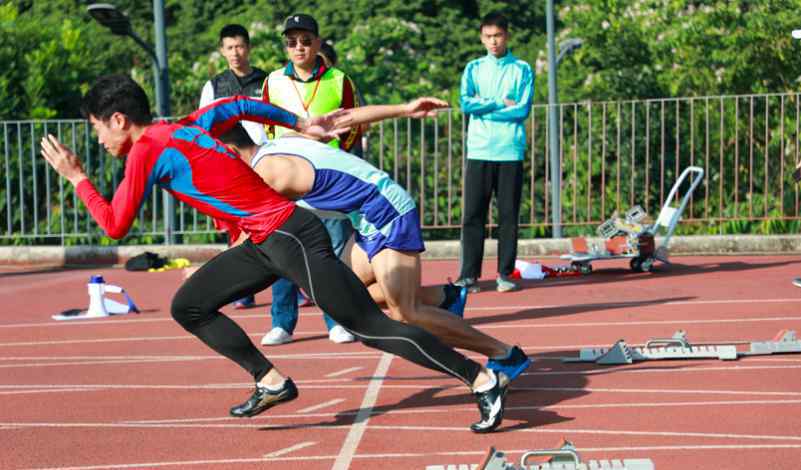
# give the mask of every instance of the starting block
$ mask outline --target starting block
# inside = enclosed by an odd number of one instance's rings
[[[89,297],[89,307],[85,310],[71,309],[51,317],[55,320],[67,320],[96,319],[116,315],[124,315],[130,313],[141,313],[129,295],[122,287],[106,284],[102,276],[96,275],[91,276],[87,286]],[[126,302],[124,303],[119,302],[107,297],[107,293],[121,294]]]
[[[740,354],[745,356],[752,355],[768,355],[780,353],[797,353],[801,352],[801,341],[798,341],[795,330],[781,330],[772,341],[758,342],[752,342],[750,346],[750,350]]]
[[[632,347],[626,344],[624,340],[619,340],[610,348],[585,348],[580,350],[578,358],[563,358],[562,362],[568,363],[583,362],[592,362],[604,365],[620,365],[649,360],[686,359],[706,359],[735,360],[742,356],[767,355],[785,353],[801,353],[801,342],[797,338],[794,330],[781,330],[772,341],[751,342],[749,351],[738,352],[735,344],[707,345],[693,346],[687,340],[685,331],[680,330],[670,338],[660,338],[648,340],[643,347]]]
[[[520,461],[520,467],[508,462],[504,453],[491,447],[480,465],[437,465],[427,466],[425,470],[656,470],[653,462],[649,459],[599,460],[589,460],[583,463],[574,446],[570,442],[566,442],[561,448],[557,449],[530,451],[523,454]],[[528,460],[533,457],[549,457],[549,462],[528,465]]]

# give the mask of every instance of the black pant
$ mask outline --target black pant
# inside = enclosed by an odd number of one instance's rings
[[[280,277],[288,278],[308,292],[317,305],[368,346],[400,356],[422,366],[449,374],[471,386],[482,367],[441,343],[438,339],[422,329],[392,320],[381,311],[357,276],[334,255],[329,237],[320,220],[307,210],[296,208],[292,216],[263,242],[257,245],[249,241],[223,252],[205,264],[180,287],[172,302],[172,315],[176,321],[214,350],[232,360],[249,372],[258,382],[273,366],[254,345],[240,327],[217,310],[234,300],[263,290]]]
[[[522,189],[523,166],[521,161],[500,162],[468,159],[464,181],[465,190],[463,223],[461,241],[461,267],[460,278],[481,278],[485,233],[490,201],[494,192],[498,211],[498,273],[507,277],[513,272],[517,253],[518,223]]]

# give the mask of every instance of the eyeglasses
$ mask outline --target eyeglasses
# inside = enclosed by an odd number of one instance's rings
[[[298,44],[304,47],[310,47],[313,42],[313,38],[305,36],[298,38],[285,38],[285,44],[287,48],[292,49],[298,46]]]

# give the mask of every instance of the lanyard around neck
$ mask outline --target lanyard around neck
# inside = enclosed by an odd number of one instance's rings
[[[322,74],[320,74],[315,82],[315,86],[312,94],[307,103],[303,99],[300,92],[295,83],[295,79],[290,77],[290,80],[295,91],[300,101],[307,118],[309,114],[308,110],[310,106],[315,98],[321,82]]]

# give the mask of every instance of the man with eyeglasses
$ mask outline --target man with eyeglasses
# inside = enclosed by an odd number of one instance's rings
[[[322,41],[319,35],[318,23],[312,16],[304,14],[293,14],[286,19],[283,30],[286,50],[289,61],[286,66],[272,72],[264,83],[262,94],[265,101],[291,111],[303,117],[320,116],[339,108],[352,108],[358,106],[354,85],[350,78],[339,69],[327,66],[319,54]],[[273,301],[271,307],[272,329],[262,338],[261,345],[277,345],[290,342],[298,317],[298,287],[285,279],[281,279],[272,286]],[[332,218],[321,218],[331,239],[335,254],[340,256],[353,232],[353,228],[348,220]],[[352,342],[356,338],[325,314],[324,319],[329,332],[329,339],[336,343]],[[359,139],[360,130],[356,125],[349,133],[330,142],[331,146],[349,151]],[[281,127],[271,126],[266,129],[271,140],[285,134]]]

